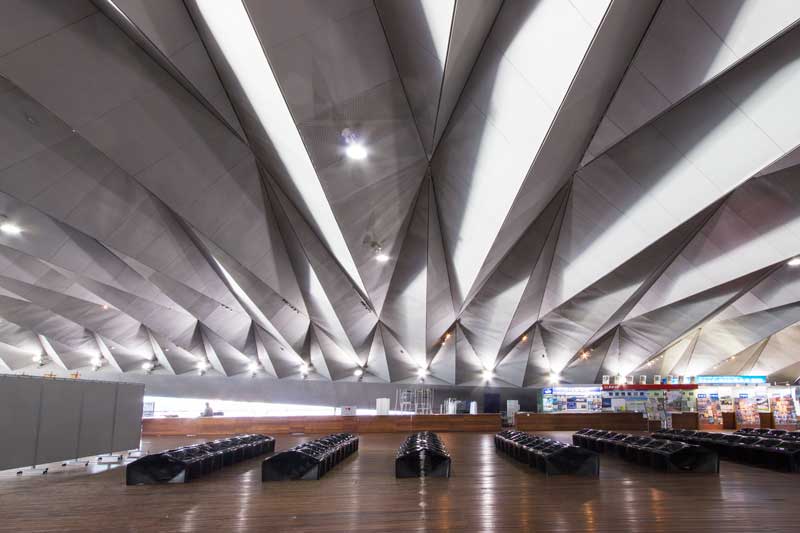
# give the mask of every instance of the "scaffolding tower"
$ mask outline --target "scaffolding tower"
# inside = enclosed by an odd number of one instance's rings
[[[396,406],[399,411],[403,413],[422,414],[433,414],[434,393],[432,388],[413,388],[411,389],[398,389],[396,395]]]

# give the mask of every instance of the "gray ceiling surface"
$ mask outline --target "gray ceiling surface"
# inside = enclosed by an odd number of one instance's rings
[[[594,383],[604,375],[757,373],[793,383],[800,377],[800,267],[791,263],[800,253],[800,121],[786,118],[800,116],[800,1],[782,0],[5,0],[0,12],[0,370],[16,372],[36,367],[88,372],[223,375],[252,374],[275,379],[382,382],[529,387],[552,383]]]

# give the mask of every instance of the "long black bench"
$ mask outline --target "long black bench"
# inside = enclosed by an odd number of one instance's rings
[[[126,485],[170,483],[185,483],[212,472],[244,460],[272,453],[275,446],[275,438],[267,436],[255,434],[230,437],[200,444],[186,446],[142,457],[126,466]]]
[[[409,436],[403,443],[398,450],[395,461],[395,473],[397,478],[422,477],[450,477],[451,459],[446,448],[437,435],[431,432],[421,432]]]
[[[750,465],[763,467],[786,472],[800,472],[800,441],[797,437],[797,432],[786,432],[782,430],[741,430],[732,434],[720,433],[713,433],[691,430],[661,430],[653,434],[658,438],[704,446],[717,452],[721,458]]]
[[[719,473],[719,455],[714,451],[697,444],[661,438],[656,434],[652,436],[642,435],[633,435],[611,431],[585,428],[573,434],[573,444],[597,452],[616,456],[636,464],[668,472]]]
[[[266,459],[262,464],[262,481],[307,480],[318,480],[337,464],[353,453],[358,450],[359,440],[357,436],[345,433],[331,435],[301,444],[293,448],[276,454]]]
[[[519,461],[548,475],[557,475],[566,474],[595,477],[599,476],[599,458],[598,454],[579,447],[548,438],[513,430],[505,430],[496,434],[494,439],[496,450],[504,453]]]

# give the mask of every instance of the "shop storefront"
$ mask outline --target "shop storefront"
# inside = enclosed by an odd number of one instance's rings
[[[544,388],[541,392],[540,411],[547,413],[572,412],[600,412],[602,409],[602,387],[590,385],[588,386],[568,386]]]

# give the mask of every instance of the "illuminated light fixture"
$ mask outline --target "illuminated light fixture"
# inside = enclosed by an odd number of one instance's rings
[[[254,375],[258,372],[259,368],[259,364],[257,362],[253,361],[248,365],[248,369],[251,374]]]
[[[210,366],[208,362],[204,360],[200,360],[202,361],[198,361],[197,365],[196,365],[198,370],[202,372],[204,372],[208,370]]]
[[[364,372],[362,368],[356,368],[354,372],[354,376],[361,378],[364,374]]]
[[[558,383],[560,380],[560,376],[558,373],[552,372],[551,372],[549,376],[549,381],[552,383]]]
[[[103,304],[102,307],[103,310],[108,310],[109,308],[110,307],[106,304]]]
[[[90,362],[93,367],[98,368],[103,365],[102,364],[102,359],[98,356],[96,356],[92,358]]]
[[[150,361],[146,361],[142,364],[141,368],[147,372],[149,373],[153,368],[153,363]]]
[[[487,381],[493,378],[494,374],[492,370],[487,368],[482,371],[482,375],[483,379]]]
[[[788,261],[787,262],[788,265],[793,267],[798,266],[800,266],[800,256],[792,258]],[[0,226],[0,229],[2,229],[2,226]]]
[[[445,340],[449,339],[451,337],[451,333],[449,332],[447,332],[444,337]]]
[[[371,245],[373,251],[373,255],[376,261],[383,263],[388,262],[390,258],[390,256],[383,252],[381,244],[377,242],[372,242]]]
[[[364,160],[367,156],[367,151],[365,147],[361,144],[356,142],[348,145],[345,151],[347,156],[351,159],[358,160]]]
[[[17,235],[21,234],[22,230],[19,226],[9,221],[7,217],[3,215],[0,215],[0,231],[6,234],[11,235]]]
[[[589,358],[589,352],[584,350],[585,351],[581,352],[580,357],[582,360],[585,360]]]
[[[528,335],[526,334],[524,334],[521,339],[522,342],[526,342],[528,339]]]
[[[362,160],[366,159],[368,152],[355,133],[347,127],[341,133],[346,145],[345,152],[348,158],[355,160]]]
[[[305,375],[309,373],[310,367],[307,363],[302,363],[300,366],[300,372]]]
[[[32,356],[32,361],[35,363],[41,363],[43,360],[43,358],[41,354],[36,354]]]
[[[417,373],[419,377],[423,378],[429,374],[429,372],[427,368],[422,367],[418,369]]]

